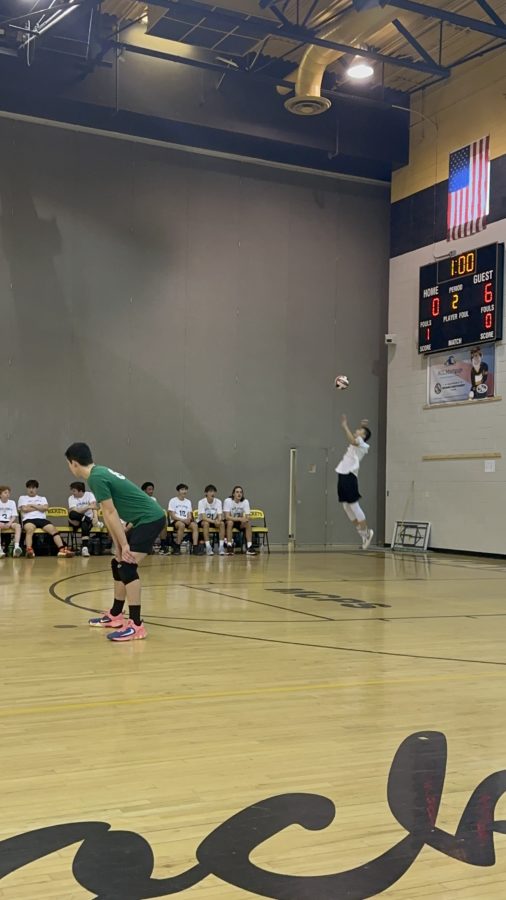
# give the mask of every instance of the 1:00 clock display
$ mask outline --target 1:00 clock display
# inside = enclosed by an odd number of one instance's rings
[[[418,353],[431,353],[453,347],[502,340],[503,304],[504,245],[495,243],[429,264],[420,269],[419,322]]]

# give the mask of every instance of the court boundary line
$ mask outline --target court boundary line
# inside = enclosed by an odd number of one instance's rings
[[[506,661],[479,660],[466,658],[442,657],[430,655],[412,654],[347,647],[336,645],[315,644],[310,642],[292,641],[216,631],[212,631],[147,621],[151,626],[173,630],[241,640],[275,644],[286,646],[298,646],[322,650],[329,650],[337,652],[379,656],[447,662],[463,663],[480,665],[506,667]],[[57,594],[56,589],[61,583],[90,573],[78,573],[58,580],[49,586],[49,594],[58,601],[79,608],[84,608],[72,602],[72,597],[63,598]]]

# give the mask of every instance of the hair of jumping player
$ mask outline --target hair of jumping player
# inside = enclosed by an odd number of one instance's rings
[[[70,484],[70,489],[72,490],[73,489],[84,493],[85,491],[85,486],[84,482],[80,482],[76,481]]]
[[[365,433],[364,438],[365,442],[367,443],[369,440],[371,436],[371,431],[368,427],[364,426],[362,426],[363,429]]]
[[[176,487],[176,491],[178,491],[178,492],[184,489],[188,490],[188,485],[184,483],[179,483]]]
[[[152,487],[154,490],[154,483],[150,481],[147,481],[142,484],[141,489],[142,491],[146,491],[148,487]]]
[[[11,491],[11,487],[6,485],[0,485],[0,494],[4,492],[5,491]]]
[[[239,491],[240,489],[242,494],[241,501],[245,500],[244,490],[242,486],[240,485],[236,485],[232,490],[231,495],[230,493],[230,498],[233,499],[235,491],[239,489]]]
[[[71,462],[76,462],[82,466],[87,466],[93,464],[93,459],[90,446],[83,442],[75,442],[69,446],[65,452],[65,457]]]
[[[30,488],[34,488],[38,489],[39,487],[39,483],[37,480],[33,479],[28,479],[25,485],[26,489]]]
[[[208,484],[205,488],[204,490],[205,494],[209,493],[210,492],[217,492],[217,488],[216,486],[212,484]]]

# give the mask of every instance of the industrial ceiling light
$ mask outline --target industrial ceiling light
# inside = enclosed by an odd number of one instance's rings
[[[349,78],[355,80],[366,80],[373,76],[374,72],[374,69],[370,62],[364,57],[356,55],[348,68],[347,68],[346,73]]]

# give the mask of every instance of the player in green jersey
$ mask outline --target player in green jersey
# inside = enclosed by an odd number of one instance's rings
[[[89,446],[85,443],[78,442],[72,444],[65,453],[70,470],[75,477],[86,479],[102,510],[103,519],[115,546],[115,555],[111,563],[114,585],[114,601],[110,610],[100,617],[89,620],[89,625],[115,629],[107,636],[110,640],[120,642],[146,638],[146,631],[141,618],[141,587],[138,571],[138,565],[152,549],[153,543],[166,524],[166,516],[159,504],[123,475],[109,468],[95,464]],[[126,599],[129,606],[129,620],[124,619],[123,610]],[[131,523],[132,527],[127,536],[121,520]]]

